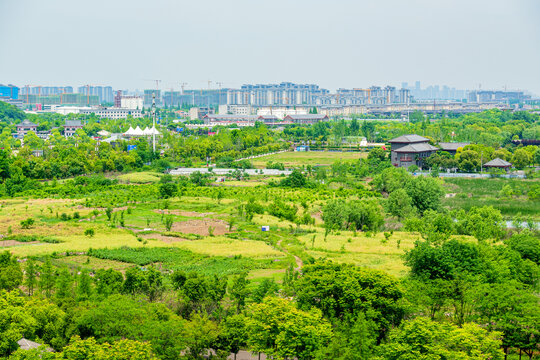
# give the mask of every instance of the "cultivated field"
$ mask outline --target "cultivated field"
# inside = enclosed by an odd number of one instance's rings
[[[367,157],[367,152],[342,152],[320,151],[310,151],[308,152],[287,152],[256,158],[251,160],[254,166],[258,168],[264,168],[269,161],[283,163],[285,167],[294,167],[311,165],[312,166],[326,166],[331,165],[336,161],[340,160],[342,161],[355,160]]]

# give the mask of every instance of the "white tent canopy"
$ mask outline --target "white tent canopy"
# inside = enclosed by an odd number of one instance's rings
[[[143,136],[145,135],[142,129],[138,126],[134,129],[133,134],[133,136]]]
[[[130,128],[123,134],[126,136],[143,136],[160,135],[161,133],[154,127],[151,128],[147,127],[143,130],[138,126],[134,129],[131,125]]]
[[[134,129],[130,126],[128,130],[123,134],[127,136],[132,136],[134,131]]]
[[[160,133],[155,127],[151,127],[153,128],[149,129],[149,135],[160,135]]]

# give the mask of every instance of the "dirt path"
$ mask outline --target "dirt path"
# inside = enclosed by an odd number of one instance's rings
[[[294,259],[295,257],[296,268],[293,270],[297,271],[300,271],[303,266],[303,262],[299,256],[293,255]],[[281,239],[277,242],[276,247],[277,247],[283,252],[287,254],[290,254],[286,249],[281,247],[282,239]]]

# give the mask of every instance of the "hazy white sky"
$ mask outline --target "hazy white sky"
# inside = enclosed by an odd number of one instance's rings
[[[402,81],[421,81],[422,85],[445,84],[459,88],[501,89],[526,89],[540,95],[540,0],[228,0],[0,0],[0,83],[47,85],[110,85],[116,88],[150,88],[156,85],[144,79],[162,79],[161,88],[179,87],[180,82],[188,83],[187,88],[206,88],[209,80],[223,83],[223,87],[237,87],[244,83],[263,83],[287,81],[318,84],[326,88],[400,85]]]

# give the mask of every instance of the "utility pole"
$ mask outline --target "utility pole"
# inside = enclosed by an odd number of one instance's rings
[[[153,124],[152,133],[153,149],[154,154],[156,151],[155,135],[156,129],[156,108],[155,97],[155,93],[153,93],[152,100],[152,112]]]
[[[483,150],[481,153],[481,175],[483,172]]]

